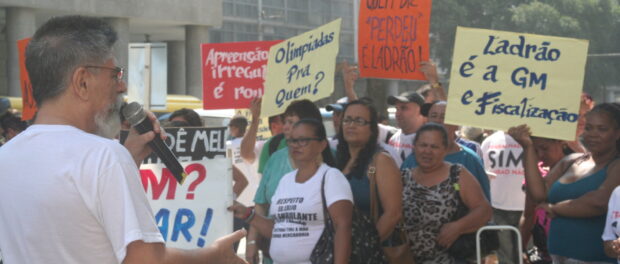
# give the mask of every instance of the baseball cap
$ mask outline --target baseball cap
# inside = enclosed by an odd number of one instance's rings
[[[397,101],[405,103],[409,102],[418,104],[420,106],[424,105],[425,101],[424,97],[418,93],[416,92],[405,92],[397,96],[389,96],[387,99],[387,103],[390,105],[395,105]]]
[[[325,110],[330,112],[333,111],[340,112],[344,110],[344,108],[348,102],[348,98],[347,97],[343,97],[339,99],[338,99],[336,103],[330,104],[328,104],[325,108]]]

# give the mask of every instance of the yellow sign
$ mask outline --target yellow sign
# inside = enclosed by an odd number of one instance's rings
[[[341,19],[337,19],[323,26],[286,40],[270,48],[264,87],[264,92],[261,111],[261,117],[267,117],[283,113],[288,105],[295,100],[307,99],[314,101],[331,95],[333,91],[336,58],[339,48],[339,38]]]
[[[271,133],[269,129],[269,124],[268,119],[267,117],[263,117],[259,119],[259,125],[257,133],[257,140],[266,140],[270,138],[271,137]],[[248,123],[251,123],[252,119],[252,115],[250,110],[248,109],[236,109],[235,112],[235,116],[241,116],[245,117],[248,121]],[[249,125],[248,128],[249,130]]]
[[[526,123],[530,126],[534,135],[544,137],[574,141],[578,116],[580,95],[582,90],[588,46],[588,41],[584,40],[459,27],[457,29],[451,73],[451,77],[445,123],[473,126],[501,130],[506,130],[512,126]]]

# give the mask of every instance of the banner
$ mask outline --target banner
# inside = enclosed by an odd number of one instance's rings
[[[504,130],[512,126],[526,123],[531,127],[533,135],[564,140],[574,140],[578,118],[580,94],[582,90],[588,46],[588,41],[576,39],[458,27],[456,37],[451,73],[451,80],[445,123]]]
[[[22,95],[22,121],[31,120],[34,116],[37,111],[36,103],[33,97],[32,88],[28,73],[25,64],[25,54],[26,48],[31,38],[25,38],[27,39],[18,40],[17,43],[18,51],[18,55],[20,74],[20,83]]]
[[[320,27],[284,41],[271,47],[269,57],[265,82],[265,93],[262,100],[261,117],[267,117],[283,113],[288,105],[295,100],[307,99],[314,101],[331,95],[333,91],[336,58],[339,48],[339,38],[341,19],[337,19]]]
[[[209,245],[216,239],[233,231],[233,214],[226,209],[233,203],[231,160],[226,157],[226,127],[221,128],[166,128],[167,138],[165,142],[181,162],[188,175],[183,185],[178,183],[170,172],[155,154],[147,157],[140,167],[141,180],[148,199],[153,210],[158,227],[168,246],[186,249],[198,248]],[[120,141],[124,142],[127,136],[127,131],[122,131]]]
[[[210,244],[218,238],[232,232],[232,226],[233,214],[225,209],[232,204],[232,188],[230,162],[224,157],[193,162],[181,163],[188,175],[183,185],[178,184],[173,175],[167,170],[163,164],[143,164],[140,168],[141,180],[155,217],[156,222],[167,246],[186,249],[201,248]]]
[[[270,47],[277,43],[281,42],[279,39],[275,41],[241,42],[229,43],[210,43],[201,45],[202,57],[203,104],[203,109],[221,109],[246,108],[250,106],[250,100],[263,95],[263,85],[267,61]]]
[[[362,0],[360,4],[358,35],[358,60],[360,77],[424,80],[424,74],[418,70],[420,62],[429,60],[429,41],[431,8],[432,0],[394,0],[390,1]]]

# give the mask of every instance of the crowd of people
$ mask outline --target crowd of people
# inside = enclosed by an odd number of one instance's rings
[[[417,90],[386,98],[386,103],[395,107],[395,128],[383,122],[372,98],[358,98],[353,88],[358,77],[355,66],[344,64],[342,72],[346,97],[326,107],[332,113],[335,136],[328,137],[319,106],[308,100],[293,101],[281,115],[269,118],[270,139],[257,139],[262,99],[255,98],[250,105],[251,121],[239,116],[232,118],[228,126],[230,137],[228,153],[232,160],[235,202],[229,209],[235,216],[235,229],[242,229],[203,249],[184,251],[166,247],[139,180],[138,166],[150,152],[146,144],[158,135],[165,137],[154,115],[148,114],[155,131],[139,135],[133,128],[123,146],[112,140],[122,126],[119,114],[122,93],[126,92],[122,68],[118,67],[110,51],[117,39],[114,30],[100,19],[75,16],[52,18],[38,29],[27,48],[26,61],[39,111],[30,127],[11,111],[0,109],[0,122],[5,143],[0,149],[0,249],[7,263],[41,263],[51,260],[68,263],[162,263],[310,263],[316,247],[326,231],[333,234],[333,263],[348,263],[353,250],[353,218],[357,213],[369,216],[382,248],[408,245],[408,263],[471,263],[474,259],[455,256],[452,252],[456,241],[490,223],[519,227],[522,242],[509,232],[498,232],[498,250],[486,262],[518,263],[520,259],[530,263],[620,263],[620,228],[617,223],[620,213],[620,168],[618,161],[620,146],[620,103],[595,103],[587,94],[582,95],[575,141],[566,141],[532,136],[528,125],[517,125],[506,131],[491,131],[444,123],[447,104],[446,92],[439,81],[435,65],[425,61],[419,66],[429,84]],[[163,124],[172,127],[203,127],[200,116],[189,108],[171,114]],[[236,242],[245,236],[245,261],[236,255]],[[390,259],[386,250],[386,263],[401,263]],[[525,250],[517,252],[519,241]]]

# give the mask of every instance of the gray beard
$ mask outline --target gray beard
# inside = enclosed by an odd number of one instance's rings
[[[95,134],[105,138],[112,139],[116,137],[119,134],[121,126],[120,111],[123,101],[122,95],[119,95],[116,100],[115,103],[111,104],[108,108],[96,114],[95,118],[96,130]]]

